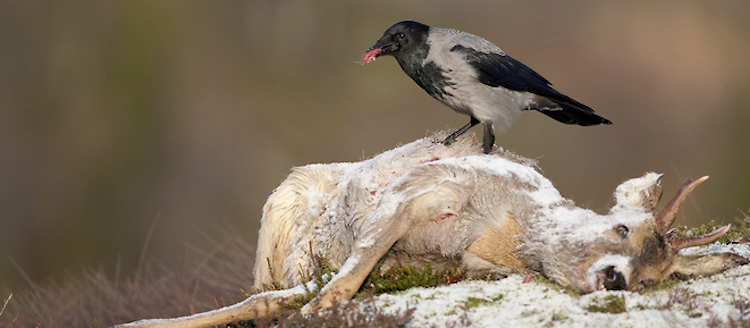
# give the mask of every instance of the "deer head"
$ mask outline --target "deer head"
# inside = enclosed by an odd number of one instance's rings
[[[686,237],[677,237],[670,228],[675,219],[677,211],[689,193],[709,177],[705,177],[695,180],[688,179],[664,208],[656,214],[654,210],[662,194],[659,174],[648,173],[642,177],[629,180],[618,186],[615,192],[616,204],[606,216],[575,208],[555,211],[564,216],[567,211],[577,211],[576,216],[582,218],[577,222],[567,224],[567,234],[548,235],[544,246],[527,239],[521,248],[522,258],[529,268],[537,270],[562,285],[569,286],[584,294],[598,290],[639,290],[662,280],[712,275],[742,264],[747,264],[748,260],[735,254],[725,253],[698,255],[685,255],[678,253],[683,248],[711,243],[727,232],[731,226],[724,226],[706,235]]]

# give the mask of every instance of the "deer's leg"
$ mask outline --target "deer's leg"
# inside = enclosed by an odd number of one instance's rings
[[[266,292],[250,296],[242,302],[215,310],[182,317],[167,319],[148,319],[115,326],[112,328],[199,328],[216,326],[239,320],[245,320],[264,317],[274,315],[278,315],[281,311],[284,303],[293,301],[297,297],[309,293],[309,289],[301,285],[290,289]]]
[[[313,300],[302,308],[302,314],[308,314],[327,309],[344,299],[349,299],[354,296],[377,263],[398,239],[408,230],[409,222],[397,216],[392,216],[385,218],[377,219],[371,218],[361,237],[355,244],[355,248],[338,272]]]

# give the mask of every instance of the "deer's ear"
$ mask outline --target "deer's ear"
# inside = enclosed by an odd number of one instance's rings
[[[639,178],[635,178],[625,181],[617,187],[614,194],[616,202],[615,208],[620,207],[638,207],[643,208],[648,211],[653,211],[661,197],[662,193],[660,182],[662,174],[650,172]]]
[[[678,279],[687,279],[695,277],[710,276],[738,266],[748,264],[748,259],[733,253],[714,253],[705,255],[676,255],[670,271],[665,277],[670,277]]]

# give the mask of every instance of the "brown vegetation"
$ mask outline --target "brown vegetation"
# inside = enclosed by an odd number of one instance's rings
[[[128,278],[108,277],[103,268],[85,269],[81,277],[70,274],[62,283],[49,282],[42,284],[33,284],[29,289],[15,292],[0,318],[0,327],[41,327],[45,328],[92,327],[106,327],[119,323],[145,318],[185,315],[209,310],[238,302],[246,297],[244,289],[249,290],[252,283],[252,269],[254,248],[236,233],[225,233],[221,239],[207,239],[199,245],[187,245],[182,272],[169,271],[156,261],[144,261],[135,274]]]

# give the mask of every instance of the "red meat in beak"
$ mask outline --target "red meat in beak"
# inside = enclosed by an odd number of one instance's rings
[[[371,61],[375,60],[375,59],[382,50],[382,48],[375,48],[373,49],[371,48],[364,54],[361,60],[361,64],[363,65]]]

